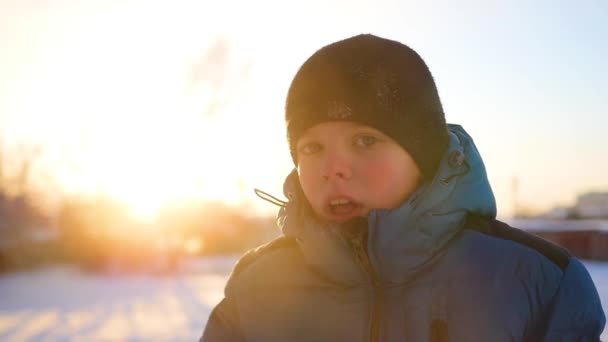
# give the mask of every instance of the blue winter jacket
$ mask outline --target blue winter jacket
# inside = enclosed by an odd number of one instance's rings
[[[285,182],[285,194],[291,200],[279,213],[279,224],[284,232],[282,237],[245,255],[234,269],[225,290],[225,297],[213,310],[201,339],[205,342],[230,341],[282,342],[297,341],[598,341],[605,324],[605,318],[595,286],[582,263],[562,249],[532,235],[510,227],[495,220],[496,206],[482,160],[471,138],[460,126],[450,125],[451,142],[434,179],[421,187],[399,208],[392,210],[374,210],[364,219],[342,224],[324,224],[315,220],[301,194],[296,175],[292,173]]]

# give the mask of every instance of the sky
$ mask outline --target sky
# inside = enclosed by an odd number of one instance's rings
[[[281,197],[283,179],[293,167],[287,147],[282,115],[288,84],[302,62],[320,46],[360,33],[371,33],[400,41],[414,48],[426,60],[436,81],[448,122],[460,124],[472,135],[482,155],[498,204],[499,216],[511,216],[515,206],[537,212],[574,204],[578,195],[591,191],[608,191],[608,135],[604,133],[608,125],[608,6],[602,0],[564,1],[414,1],[379,0],[375,1],[204,1],[0,0],[0,144],[11,152],[21,144],[41,147],[42,153],[36,159],[32,182],[56,198],[80,194],[106,194],[126,203],[142,216],[153,215],[163,204],[190,199],[209,199],[249,205],[261,213],[273,213],[277,208],[256,198],[253,188],[259,188]]]

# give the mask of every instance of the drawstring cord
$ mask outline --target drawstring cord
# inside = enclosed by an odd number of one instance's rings
[[[268,202],[278,206],[281,207],[286,207],[288,203],[287,201],[284,201],[268,193],[263,191],[256,188],[255,187],[254,191],[258,197]]]

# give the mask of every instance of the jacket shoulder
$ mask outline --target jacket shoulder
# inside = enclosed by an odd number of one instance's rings
[[[281,236],[267,243],[246,252],[239,260],[236,264],[232,272],[232,278],[238,275],[255,263],[257,261],[263,257],[274,253],[278,251],[287,249],[291,249],[297,246],[297,241],[293,238],[289,237]]]
[[[564,248],[531,233],[512,227],[505,223],[493,218],[469,214],[463,228],[472,230],[497,238],[514,242],[532,249],[541,254],[557,266],[564,271],[570,262],[571,256],[569,252]]]

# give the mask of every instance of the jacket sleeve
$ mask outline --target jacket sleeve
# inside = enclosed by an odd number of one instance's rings
[[[601,306],[600,298],[591,277],[582,263],[573,256],[565,270],[557,292],[552,301],[548,317],[543,341],[599,341],[605,324],[605,316]]]
[[[233,298],[227,296],[215,307],[211,313],[199,342],[241,342],[245,341],[241,334],[239,326],[237,309]]]

